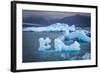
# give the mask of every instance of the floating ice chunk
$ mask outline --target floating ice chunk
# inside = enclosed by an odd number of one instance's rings
[[[34,27],[26,27],[28,28],[23,28],[23,31],[34,31]]]
[[[64,37],[70,40],[72,40],[76,38],[76,36],[75,32],[71,32],[70,34],[69,30],[66,30],[63,34]]]
[[[86,59],[90,59],[91,57],[90,53],[85,53],[84,57],[83,55],[82,58],[86,60]]]
[[[63,36],[64,35],[66,37],[68,37],[70,33],[68,29],[64,32]]]
[[[44,27],[27,27],[22,29],[24,30],[22,31],[35,31],[39,32],[42,31],[46,31],[46,28]]]
[[[76,37],[79,41],[80,40],[87,42],[90,42],[91,38],[90,40],[90,36],[89,38],[84,31],[85,30],[77,30],[73,32],[69,32],[69,30],[66,30],[63,34],[64,37],[70,40],[76,39]]]
[[[64,30],[68,29],[69,25],[68,27],[68,24],[60,23],[56,23],[54,24],[53,24],[49,26],[47,26],[47,30],[50,31],[66,31]]]
[[[75,51],[80,50],[80,44],[76,41],[72,44],[68,46],[69,45],[64,44],[63,41],[58,38],[54,40],[54,43],[55,51],[63,51],[61,50],[66,51],[72,51],[70,50],[74,51],[75,49]]]
[[[40,43],[39,48],[38,50],[41,51],[45,51],[45,50],[50,48],[52,46],[48,44],[51,43],[51,39],[47,37],[46,39],[42,38],[39,38],[39,45]]]
[[[86,30],[82,30],[87,34],[91,33],[90,32]]]
[[[90,42],[90,36],[89,38],[83,30],[76,30],[75,34],[76,34],[77,39],[80,40],[88,42]]]
[[[62,35],[57,38],[60,39],[62,41],[66,40],[64,39],[66,38]]]
[[[73,25],[69,27],[69,31],[75,31],[76,30],[75,25]]]
[[[68,49],[73,50],[80,50],[80,44],[76,41],[68,47],[70,48]]]
[[[63,48],[68,48],[68,46],[66,46],[63,42],[63,41],[58,38],[54,40],[54,43],[55,51],[62,51]]]
[[[74,43],[62,49],[65,51],[78,51],[82,48],[80,48],[80,45],[76,40]]]
[[[23,31],[35,31],[39,32],[44,31],[67,31],[65,30],[75,31],[75,25],[69,26],[67,25],[69,24],[61,23],[54,23],[56,24],[52,24],[48,26],[42,27],[29,27],[23,28]]]

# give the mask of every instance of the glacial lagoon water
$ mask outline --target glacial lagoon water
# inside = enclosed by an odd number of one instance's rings
[[[44,32],[39,32],[27,31],[23,31],[23,40],[22,38],[23,42],[22,41],[23,45],[23,61],[24,63],[31,62],[40,62],[55,61],[62,61],[77,60],[82,60],[91,59],[90,54],[91,56],[91,42],[87,42],[81,41],[77,39],[71,40],[66,39],[66,41],[64,41],[64,44],[69,45],[73,43],[75,42],[73,41],[78,41],[80,44],[80,48],[82,48],[78,51],[73,50],[75,51],[70,50],[72,51],[63,51],[63,50],[59,52],[60,51],[54,51],[55,49],[54,44],[54,40],[61,35],[62,35],[63,32],[55,31],[51,32],[53,31],[48,32],[50,31]],[[39,46],[39,40],[37,40],[41,37],[43,37],[45,40],[47,36],[48,37],[51,39],[51,44],[50,42],[51,48],[47,49],[47,51],[40,51],[38,50]]]

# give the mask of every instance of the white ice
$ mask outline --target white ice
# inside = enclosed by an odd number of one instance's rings
[[[91,38],[90,40],[90,37],[87,36],[87,31],[83,30],[84,29],[76,30],[76,29],[75,25],[69,26],[67,25],[69,24],[60,23],[56,23],[49,26],[43,27],[28,27],[23,29],[23,31],[39,31],[37,32],[44,31],[63,31],[63,34],[58,37],[54,40],[54,43],[55,51],[59,51],[66,50],[64,51],[71,50],[80,50],[80,44],[76,41],[72,44],[71,45],[67,45],[64,43],[65,39],[73,40],[76,39],[81,40],[86,42],[90,42]],[[48,37],[45,39],[41,37],[39,40],[39,45],[40,43],[39,48],[39,50],[43,51],[44,50],[49,49],[47,48],[51,48],[50,42],[51,44],[51,39]]]
[[[40,43],[38,51],[39,50],[40,51],[44,51],[52,47],[51,46],[51,45],[48,44],[51,43],[51,39],[48,37],[45,39],[41,37],[40,39],[39,37],[39,45]]]
[[[54,40],[54,43],[55,51],[62,51],[63,49],[64,48],[68,48],[68,46],[66,46],[63,42],[63,41],[58,38]]]
[[[91,38],[90,40],[90,36],[89,38],[84,31],[85,30],[77,30],[73,32],[69,32],[69,30],[66,30],[63,34],[65,38],[70,39],[68,40],[75,39],[81,40],[86,42],[90,42]]]
[[[67,47],[62,49],[62,50],[67,51],[78,51],[82,48],[80,48],[80,44],[76,41],[75,42]]]
[[[65,51],[70,51],[68,50],[73,51],[71,50],[79,51],[80,49],[80,45],[76,40],[73,44],[69,45],[64,44],[63,39],[64,39],[63,36],[61,37],[59,37],[54,40],[54,45],[55,51],[60,51],[58,52]],[[48,37],[45,39],[41,37],[40,39],[39,37],[39,49],[37,50],[41,51],[45,51],[50,48],[51,48],[50,42],[51,44],[51,39]]]
[[[78,40],[87,41],[85,42],[90,42],[91,38],[90,40],[90,36],[89,38],[83,30],[77,30],[75,33]]]
[[[23,28],[23,31],[34,31],[38,32],[47,31],[63,31],[67,30],[67,29],[72,31],[75,30],[75,25],[69,26],[67,25],[69,24],[60,23],[56,23],[48,26],[42,27],[29,27]]]
[[[65,39],[66,38],[70,40],[71,38],[72,40],[77,38],[78,40],[87,41],[85,42],[90,42],[90,37],[87,36],[88,31],[84,30],[80,29],[82,30],[76,30],[76,29],[75,25],[69,26],[67,25],[69,24],[60,23],[56,23],[45,27],[31,27],[23,28],[23,31],[35,31],[39,32],[46,31],[64,31],[63,35]]]
[[[75,50],[79,51],[80,49],[80,45],[76,40],[73,44],[69,45],[64,44],[62,40],[58,38],[54,40],[54,43],[55,51],[67,51],[71,50],[69,51],[73,50],[77,51]],[[62,36],[62,38],[63,38],[63,37]]]

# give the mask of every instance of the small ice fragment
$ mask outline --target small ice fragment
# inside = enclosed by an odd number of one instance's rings
[[[90,53],[84,53],[86,54],[81,57],[85,60],[90,59],[91,56]]]
[[[40,43],[39,48],[38,50],[41,51],[45,51],[47,49],[51,48],[51,45],[48,44],[51,43],[51,40],[48,36],[46,39],[42,38],[39,38],[39,45]]]

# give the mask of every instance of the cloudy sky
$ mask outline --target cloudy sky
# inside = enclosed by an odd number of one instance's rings
[[[89,24],[90,26],[90,15],[91,17],[90,13],[86,13],[72,12],[64,12],[58,11],[60,12],[56,11],[44,11],[30,10],[24,10],[22,11],[23,21],[23,26],[30,26],[28,25],[33,26],[33,25],[36,26],[46,26],[56,23],[60,22],[61,23],[76,24],[80,25],[83,24],[84,25],[85,24]]]
[[[81,15],[90,16],[90,14],[89,13],[85,13],[73,12],[64,12],[50,11],[43,11],[29,10],[23,10],[23,18],[27,18],[31,16],[34,18],[37,17],[42,17],[48,20],[49,19],[60,19],[65,17],[72,16],[79,14]]]

